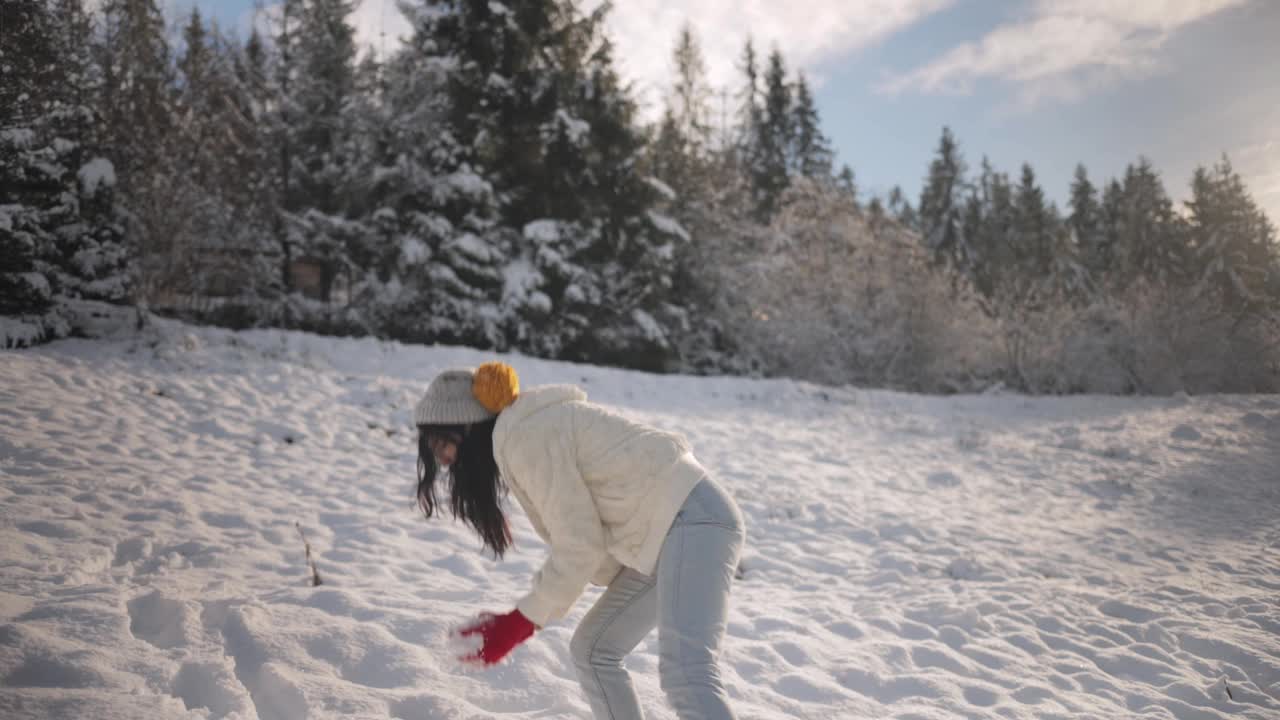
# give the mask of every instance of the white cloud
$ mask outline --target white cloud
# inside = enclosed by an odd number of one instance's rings
[[[407,18],[399,10],[397,0],[360,0],[348,20],[355,29],[355,39],[359,48],[370,48],[381,57],[395,51],[401,38],[409,37],[412,29]],[[273,25],[280,18],[281,6],[278,2],[247,10],[242,15],[239,23],[241,31],[245,34],[256,25],[261,34],[270,35],[275,32]]]
[[[923,66],[885,81],[879,89],[892,94],[907,92],[968,94],[977,80],[996,78],[1015,85],[1019,103],[1027,108],[1045,101],[1070,101],[1115,82],[1145,76],[1160,69],[1159,49],[1180,29],[1219,12],[1253,0],[1040,0],[1026,19],[998,26],[979,41],[958,46]]]
[[[657,107],[672,79],[671,54],[678,31],[686,21],[691,24],[704,52],[710,84],[717,89],[735,87],[739,81],[738,65],[745,41],[751,37],[762,60],[776,44],[792,69],[808,69],[825,60],[873,44],[952,4],[954,0],[715,0],[704,0],[694,3],[671,0],[625,0],[614,5],[607,21],[616,46],[615,59],[623,76],[634,83],[643,106]],[[583,5],[589,10],[601,4],[598,0],[590,0]]]
[[[1232,149],[1229,156],[1234,167],[1244,180],[1255,200],[1273,222],[1280,225],[1280,137]]]
[[[781,50],[791,69],[811,69],[822,61],[871,45],[954,3],[955,0],[757,0],[703,0],[693,3],[676,0],[623,0],[613,5],[606,24],[615,45],[615,61],[623,78],[633,83],[642,107],[655,113],[671,81],[671,54],[678,31],[686,20],[692,25],[704,52],[710,84],[717,89],[735,87],[739,81],[738,62],[748,36],[752,38],[762,61],[775,45]],[[411,29],[395,0],[361,0],[352,18],[360,43],[391,53]],[[600,5],[602,0],[583,0],[581,7],[587,13]],[[810,77],[816,86],[822,79]]]

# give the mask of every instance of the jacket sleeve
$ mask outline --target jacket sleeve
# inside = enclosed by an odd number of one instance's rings
[[[523,487],[547,531],[550,554],[534,577],[531,591],[515,605],[526,617],[540,627],[565,616],[608,559],[603,528],[592,497],[579,471],[568,427],[550,435],[537,434],[546,440],[540,446],[517,449],[508,460],[516,481]]]

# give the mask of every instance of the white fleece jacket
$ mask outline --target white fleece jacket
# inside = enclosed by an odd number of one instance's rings
[[[539,535],[550,547],[550,555],[534,577],[532,591],[516,604],[520,612],[540,627],[565,616],[590,581],[606,585],[624,565],[652,575],[668,529],[690,491],[706,474],[682,437],[637,423],[601,406],[587,402],[585,392],[574,386],[545,386],[522,391],[514,403],[500,413],[494,431],[494,451],[500,472]]]

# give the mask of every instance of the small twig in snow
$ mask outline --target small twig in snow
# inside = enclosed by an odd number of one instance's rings
[[[312,557],[311,547],[304,534],[299,522],[295,522],[295,526],[304,544],[306,561],[311,575],[311,585],[314,587],[322,584],[318,569]]]

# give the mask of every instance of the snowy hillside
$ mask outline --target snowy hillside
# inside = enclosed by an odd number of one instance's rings
[[[1011,395],[932,397],[764,381],[657,376],[510,357],[525,385],[573,381],[597,400],[686,435],[745,510],[750,533],[726,642],[724,669],[741,718],[1280,718],[1280,396],[1034,399]],[[463,671],[448,657],[447,630],[481,610],[506,610],[523,593],[545,550],[516,508],[516,545],[505,561],[493,562],[461,524],[421,518],[412,501],[415,446],[409,410],[435,371],[492,358],[478,352],[272,332],[233,333],[160,321],[141,336],[63,341],[28,351],[0,351],[0,718],[31,718],[589,718],[569,665],[568,639],[597,590],[493,670]],[[656,637],[650,636],[629,661],[651,719],[672,720],[657,684]],[[323,585],[310,587],[299,527],[312,545]]]

